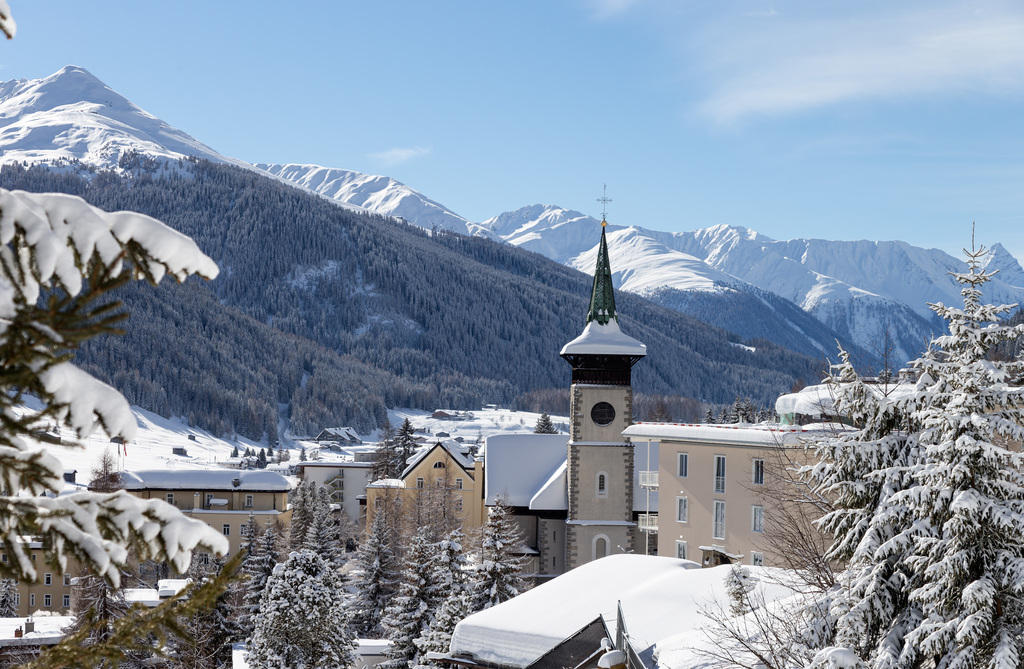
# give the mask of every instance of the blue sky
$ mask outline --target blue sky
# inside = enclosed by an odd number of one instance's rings
[[[70,63],[83,66],[139,105],[225,154],[252,161],[315,163],[391,175],[475,221],[534,202],[554,203],[598,215],[601,183],[608,183],[612,222],[684,231],[717,223],[746,225],[774,238],[898,239],[954,251],[969,240],[970,222],[976,219],[980,241],[1001,241],[1019,257],[1024,256],[1024,7],[1018,2],[686,2],[682,0],[580,0],[521,2],[151,2],[11,0],[20,29],[16,39],[0,46],[0,79],[45,76]]]

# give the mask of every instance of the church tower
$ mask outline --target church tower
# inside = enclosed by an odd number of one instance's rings
[[[634,530],[633,514],[634,456],[632,445],[620,433],[632,423],[631,367],[646,355],[646,345],[621,332],[616,312],[605,230],[607,222],[603,221],[589,310],[582,334],[564,346],[560,354],[572,367],[570,398],[570,437],[567,462],[568,512],[566,524],[566,555],[568,569],[613,553],[633,550]]]

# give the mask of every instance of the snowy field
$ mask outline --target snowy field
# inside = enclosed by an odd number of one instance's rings
[[[84,440],[78,441],[70,429],[60,427],[57,431],[64,443],[60,445],[38,442],[61,461],[65,471],[77,470],[77,483],[87,483],[92,469],[105,450],[109,449],[121,470],[156,469],[203,469],[224,466],[234,448],[263,448],[268,444],[243,438],[219,438],[204,430],[189,426],[179,419],[165,418],[133,405],[132,410],[138,426],[137,437],[126,445],[112,443],[100,430]],[[433,412],[411,409],[389,410],[389,420],[395,429],[408,417],[420,435],[435,436],[440,432],[449,434],[450,438],[461,437],[469,444],[495,434],[531,431],[541,414],[500,409],[484,409],[468,412],[447,411],[452,414],[459,413],[459,419],[430,418]],[[290,461],[298,462],[301,447],[305,447],[308,454],[318,449],[315,442],[287,439],[285,446],[290,454]],[[353,449],[346,448],[338,452],[323,450],[322,459],[350,459]],[[373,448],[380,434],[379,430],[361,436],[365,443],[363,448]],[[557,428],[567,429],[567,417],[551,416]],[[177,447],[185,448],[187,455],[176,455],[171,450]],[[27,407],[38,406],[33,401]]]

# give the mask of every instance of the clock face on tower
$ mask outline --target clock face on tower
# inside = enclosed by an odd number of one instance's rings
[[[616,413],[614,408],[610,403],[601,401],[597,403],[592,407],[590,415],[594,423],[601,426],[605,426],[609,424],[615,419]]]

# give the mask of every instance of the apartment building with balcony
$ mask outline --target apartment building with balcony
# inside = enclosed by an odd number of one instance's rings
[[[370,461],[304,461],[295,465],[295,471],[303,480],[316,482],[320,486],[327,486],[331,493],[332,500],[352,522],[362,526],[365,511],[366,487],[373,479],[374,462]]]
[[[705,566],[733,563],[756,565],[781,566],[785,563],[770,540],[772,510],[780,497],[772,493],[786,483],[775,475],[782,463],[799,461],[804,455],[802,441],[821,433],[821,429],[769,424],[741,424],[725,425],[701,424],[635,423],[624,431],[638,451],[647,448],[657,448],[657,472],[652,468],[642,473],[641,486],[644,482],[658,489],[657,517],[641,517],[640,528],[656,526],[658,555],[698,561]]]

